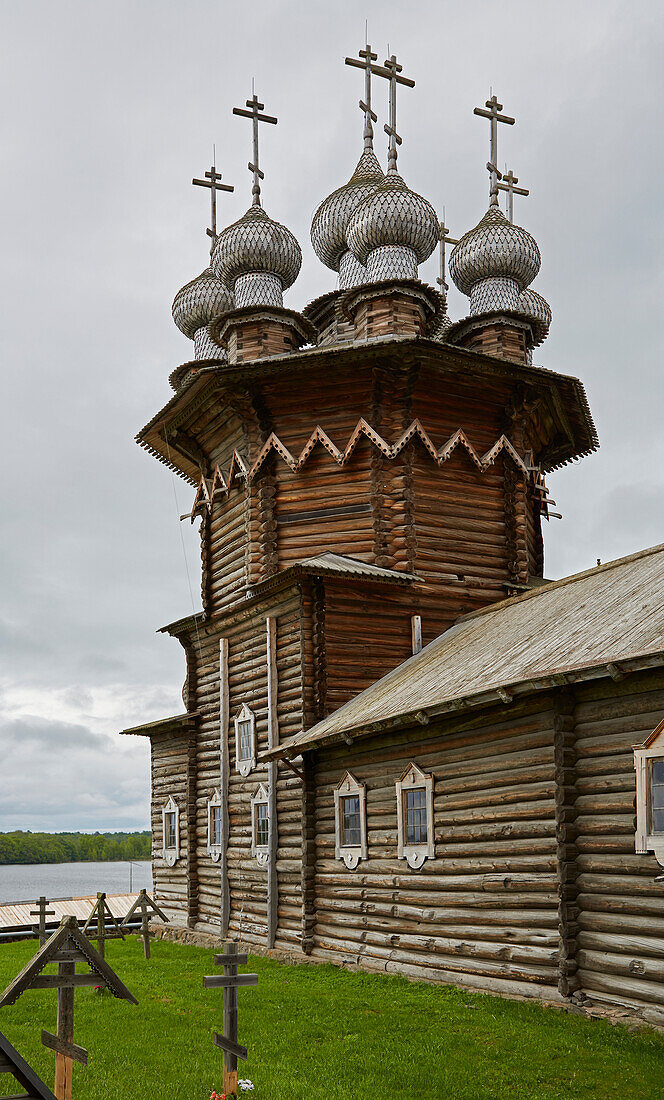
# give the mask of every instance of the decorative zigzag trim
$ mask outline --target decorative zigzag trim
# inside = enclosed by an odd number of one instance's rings
[[[414,438],[418,438],[432,459],[441,467],[458,448],[462,448],[479,471],[485,472],[492,467],[501,453],[506,453],[525,476],[541,477],[541,473],[525,463],[505,434],[501,435],[486,453],[480,456],[462,429],[458,429],[438,450],[419,419],[415,419],[394,444],[390,444],[362,417],[358,422],[343,453],[332,441],[323,428],[317,425],[297,459],[274,432],[270,434],[250,468],[236,449],[233,453],[226,478],[218,465],[211,479],[201,478],[191,514],[192,522],[195,515],[205,509],[211,510],[213,500],[227,494],[237,481],[251,483],[269,456],[275,452],[294,474],[300,471],[318,445],[323,446],[340,467],[347,465],[363,435],[388,459],[394,459]]]

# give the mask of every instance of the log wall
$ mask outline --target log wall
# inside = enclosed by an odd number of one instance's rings
[[[192,895],[196,888],[195,862],[196,844],[191,844],[191,820],[188,813],[192,791],[190,766],[192,741],[190,733],[152,735],[151,742],[151,822],[153,842],[153,883],[155,895],[170,920],[185,926],[189,923]],[[162,855],[163,840],[162,811],[171,796],[179,808],[179,841],[180,857],[173,867],[168,867]]]

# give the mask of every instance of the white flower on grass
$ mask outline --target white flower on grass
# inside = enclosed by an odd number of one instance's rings
[[[254,1091],[254,1086],[251,1080],[247,1079],[241,1079],[237,1081],[238,1087],[241,1091]]]

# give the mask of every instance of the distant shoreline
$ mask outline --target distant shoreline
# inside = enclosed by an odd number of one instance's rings
[[[0,866],[32,866],[73,863],[137,862],[151,860],[152,838],[149,831],[134,832],[90,833],[62,832],[56,833],[14,831],[0,834]]]

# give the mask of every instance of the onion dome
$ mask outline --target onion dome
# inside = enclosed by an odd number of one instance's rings
[[[237,308],[253,305],[283,305],[283,290],[291,286],[299,274],[302,258],[300,246],[290,230],[271,219],[260,205],[254,203],[241,218],[219,234],[212,255],[212,265],[215,275],[234,292]]]
[[[540,268],[541,256],[534,238],[522,228],[509,222],[498,206],[492,205],[476,227],[466,233],[455,247],[450,257],[449,268],[452,278],[459,290],[471,297],[470,315],[504,309],[517,310],[520,293],[532,282]]]
[[[349,247],[346,237],[348,225],[359,204],[372,193],[384,179],[384,174],[379,162],[372,149],[365,148],[349,181],[326,198],[318,207],[313,218],[311,228],[311,241],[318,258],[329,268],[343,275],[357,276],[362,274],[361,267],[352,255],[348,257]],[[344,272],[344,257],[351,260],[352,272]],[[350,287],[355,283],[342,278],[342,288]]]
[[[374,282],[389,279],[416,278],[418,265],[430,256],[438,242],[439,228],[436,212],[426,199],[410,190],[397,172],[390,169],[382,182],[356,209],[348,226],[347,235],[348,244],[357,259],[367,266],[368,282]]]
[[[539,344],[547,337],[552,319],[551,309],[547,301],[538,293],[530,289],[526,289],[519,295],[518,311],[528,318],[532,323],[535,345]]]
[[[194,340],[196,358],[219,358],[221,352],[204,338],[209,323],[213,318],[234,308],[233,296],[226,287],[214,274],[211,268],[207,268],[196,278],[187,283],[175,296],[172,307],[172,314],[176,325],[185,336]]]

